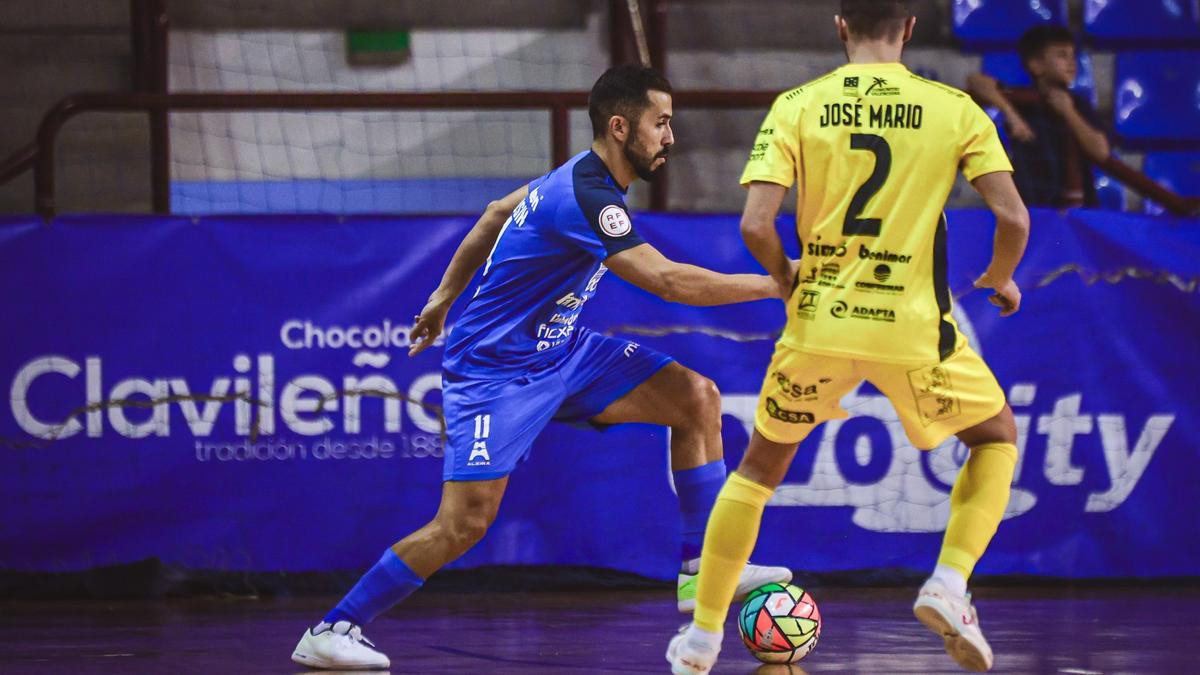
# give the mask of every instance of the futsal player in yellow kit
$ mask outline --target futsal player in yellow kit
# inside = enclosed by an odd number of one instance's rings
[[[991,299],[1006,317],[1019,309],[1021,294],[1012,277],[1028,240],[1029,217],[1011,178],[1012,168],[988,116],[963,92],[913,75],[899,61],[916,23],[903,0],[843,0],[835,23],[850,60],[846,66],[778,96],[759,132],[740,182],[749,188],[741,226],[747,246],[778,283],[792,286],[785,327],[763,381],[751,442],[737,471],[729,475],[709,519],[702,551],[694,621],[672,640],[667,655],[675,674],[709,673],[720,649],[723,627],[739,574],[754,546],[764,506],[785,475],[800,442],[822,421],[847,417],[838,401],[867,379],[889,398],[914,446],[930,450],[954,434],[971,450],[950,494],[951,514],[936,567],[913,606],[916,618],[944,639],[947,652],[965,669],[987,671],[994,662],[965,585],[1002,519],[1017,458],[1015,424],[1002,390],[984,361],[970,348],[952,318],[946,274],[946,222],[942,209],[960,169],[997,217],[992,261],[975,286],[994,291]],[[795,279],[773,223],[788,187],[798,187],[797,230],[803,251]]]

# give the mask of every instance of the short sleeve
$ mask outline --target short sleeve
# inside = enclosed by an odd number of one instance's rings
[[[972,101],[966,104],[965,120],[963,133],[962,168],[963,175],[969,182],[984,174],[999,172],[1013,172],[1012,164],[1001,142],[995,125],[983,110]]]
[[[762,124],[750,153],[749,158],[739,182],[744,186],[757,180],[789,187],[794,183],[800,154],[798,126],[797,121],[799,105],[789,98],[799,94],[798,89],[777,98]]]
[[[575,185],[576,210],[567,202],[562,203],[559,215],[560,231],[571,243],[585,249],[600,260],[646,242],[634,229],[631,218],[619,193],[609,185],[589,185],[585,183]]]

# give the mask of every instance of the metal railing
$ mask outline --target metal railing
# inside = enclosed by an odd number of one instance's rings
[[[368,110],[544,110],[550,113],[551,164],[548,169],[566,162],[570,155],[570,110],[586,109],[588,93],[579,91],[508,92],[374,93],[238,93],[228,92],[184,93],[80,93],[63,99],[46,113],[39,127],[36,140],[0,162],[0,185],[31,167],[34,173],[36,212],[47,219],[57,214],[55,163],[57,138],[66,121],[78,115],[91,112],[147,112],[151,120],[164,120],[169,111]],[[1177,214],[1195,214],[1200,200],[1182,197],[1155,182],[1117,158],[1112,156],[1097,165],[1102,171]],[[692,90],[674,92],[673,101],[676,108],[734,109],[766,109],[778,94],[773,91]],[[152,199],[155,212],[170,213],[169,139],[164,128],[160,138],[153,138],[151,154],[159,159],[152,162]],[[667,209],[669,181],[664,177],[650,184],[650,208],[659,211]]]

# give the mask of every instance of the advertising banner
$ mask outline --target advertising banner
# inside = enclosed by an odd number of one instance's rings
[[[0,570],[69,571],[155,558],[203,570],[312,571],[362,569],[385,547],[433,516],[441,490],[440,345],[410,359],[407,333],[473,217],[300,216],[188,217],[81,216],[0,220],[0,314],[3,318],[0,377],[9,394],[0,416],[0,487],[7,501],[0,523]],[[1098,212],[1034,212],[1033,239],[1018,278],[1024,292],[1022,312],[1004,320],[972,285],[991,255],[992,219],[986,211],[949,213],[949,278],[959,325],[994,370],[1017,416],[1020,457],[1007,517],[978,572],[1066,577],[1156,577],[1200,574],[1200,521],[1190,516],[1200,475],[1198,407],[1200,372],[1200,222]],[[948,515],[949,491],[967,450],[953,439],[930,453],[911,447],[888,400],[867,384],[842,401],[852,418],[824,424],[804,442],[789,475],[767,508],[755,560],[815,572],[931,568]],[[483,542],[454,565],[564,564],[606,567],[668,580],[677,570],[679,524],[669,473],[667,429],[632,424],[602,433],[551,424],[513,476],[498,520]],[[748,439],[758,390],[785,312],[777,300],[706,309],[669,304],[608,274],[580,324],[660,350],[716,381],[723,394],[726,459],[734,469]],[[740,241],[736,215],[641,214],[634,226],[670,258],[730,272],[758,269]],[[795,255],[792,226],[779,224]]]

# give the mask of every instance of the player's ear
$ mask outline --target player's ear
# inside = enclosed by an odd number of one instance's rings
[[[839,38],[843,43],[848,42],[848,30],[846,22],[840,15],[835,15],[834,18],[835,27]]]
[[[630,130],[629,121],[624,117],[620,115],[615,115],[609,118],[609,130],[614,139],[619,142],[624,143],[629,134]]]
[[[908,43],[912,38],[916,22],[916,16],[910,16],[905,22],[903,37],[903,42]]]

